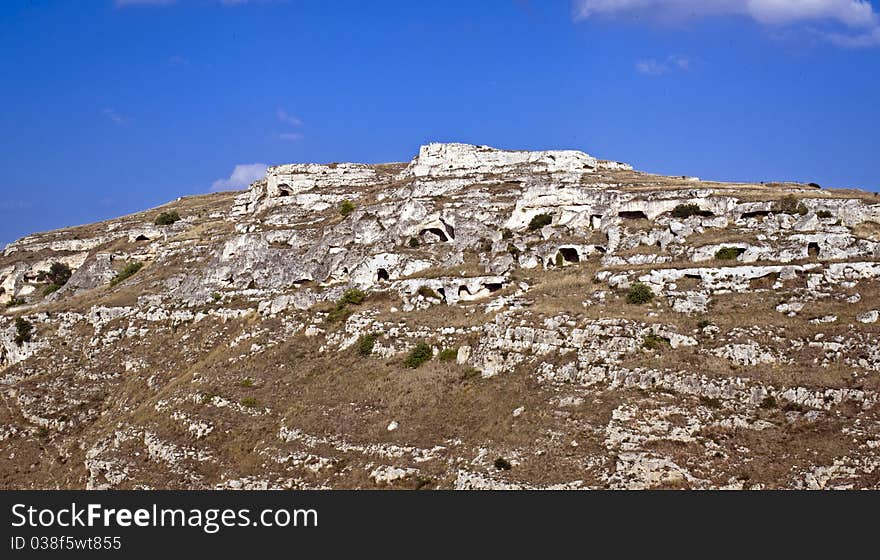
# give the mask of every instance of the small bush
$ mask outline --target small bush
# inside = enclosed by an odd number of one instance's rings
[[[211,295],[212,300],[216,302],[219,302],[222,298],[222,294],[218,292],[213,292]]]
[[[144,264],[140,262],[132,262],[127,264],[126,264],[122,271],[117,274],[117,276],[112,279],[110,283],[111,286],[115,286],[134,275],[143,268]]]
[[[70,267],[64,263],[55,262],[51,266],[49,271],[41,274],[39,279],[42,281],[47,281],[50,285],[54,285],[60,288],[68,282],[72,274]]]
[[[415,369],[431,359],[433,356],[433,352],[431,346],[423,342],[420,342],[412,349],[405,360],[404,365],[409,368]]]
[[[48,427],[40,425],[37,429],[36,433],[37,437],[41,438],[42,439],[46,438],[50,435],[50,431]]]
[[[181,219],[177,211],[166,211],[159,214],[154,221],[155,225],[164,226],[171,225],[177,221]]]
[[[773,205],[773,210],[778,213],[804,215],[808,213],[808,210],[805,205],[800,202],[798,198],[793,195],[788,195],[776,201]]]
[[[738,258],[745,250],[739,248],[733,247],[723,247],[716,252],[715,257],[718,260],[734,260]]]
[[[552,223],[552,216],[548,214],[540,214],[533,217],[528,226],[528,229],[532,231],[539,230],[544,227]]]
[[[344,321],[352,314],[352,311],[348,309],[345,305],[337,304],[335,308],[328,313],[326,320],[328,323],[332,323]]]
[[[698,321],[698,328],[702,330],[706,328],[707,327],[712,325],[712,322],[706,319],[705,319]]]
[[[361,290],[356,288],[352,288],[345,291],[342,296],[338,301],[338,304],[346,305],[350,304],[357,305],[361,304],[366,298],[366,293]]]
[[[833,217],[833,213],[827,210],[821,210],[816,213],[816,214],[818,218],[823,219],[828,219]]]
[[[22,346],[23,344],[31,341],[33,333],[33,325],[27,320],[22,317],[18,317],[15,321],[16,334],[14,340],[17,346]]]
[[[649,333],[643,337],[642,344],[643,348],[650,350],[657,350],[669,344],[669,340],[654,333]]]
[[[557,268],[561,268],[565,265],[564,264],[565,261],[563,256],[561,253],[557,253],[555,259],[555,265]]]
[[[27,302],[22,298],[17,297],[13,297],[7,302],[6,307],[9,308],[17,306],[23,305]]]
[[[202,405],[206,405],[211,404],[216,396],[214,393],[202,393],[201,396],[201,403]]]
[[[355,204],[348,200],[344,200],[339,207],[339,212],[343,217],[347,216],[353,212],[356,209]]]
[[[503,457],[497,457],[494,462],[494,467],[498,470],[504,470],[506,471],[511,469],[512,465],[509,460]]]
[[[502,231],[502,239],[505,240],[509,240],[513,238],[513,233],[510,229],[506,228],[505,227]]]
[[[468,367],[463,370],[461,377],[462,381],[463,380],[473,379],[481,376],[481,371],[476,368],[472,367]]]
[[[776,399],[773,395],[768,395],[760,402],[760,407],[763,409],[773,409],[777,408],[778,404]]]
[[[650,302],[655,296],[653,290],[648,286],[640,282],[635,282],[629,289],[626,300],[629,304],[641,305]]]
[[[254,397],[245,397],[240,400],[240,404],[245,407],[250,408],[254,408],[258,406],[258,400]]]
[[[54,284],[50,284],[44,288],[43,293],[44,296],[48,296],[57,291],[61,288],[61,286]]]
[[[418,238],[416,237],[411,237],[408,242],[408,246],[411,248],[416,248],[420,246],[420,242]]]
[[[254,384],[253,379],[245,377],[247,378],[243,378],[239,383],[239,386],[244,388],[248,388],[252,387]]]
[[[507,249],[508,253],[512,255],[515,259],[518,258],[521,252],[514,244],[510,243],[509,243],[507,247]]]
[[[680,204],[674,208],[671,214],[674,218],[685,219],[694,216],[703,216],[709,213],[703,211],[697,204]]]
[[[453,361],[457,359],[458,352],[458,348],[453,347],[444,349],[439,353],[438,357],[440,361]]]
[[[418,294],[423,297],[429,299],[442,299],[440,295],[436,291],[431,288],[427,286],[421,286],[418,290]]]
[[[373,350],[378,337],[377,333],[372,333],[365,335],[363,335],[358,339],[357,344],[358,353],[362,356],[369,356]]]

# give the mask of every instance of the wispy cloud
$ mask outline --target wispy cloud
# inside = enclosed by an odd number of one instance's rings
[[[669,56],[666,60],[659,61],[653,58],[641,60],[636,63],[636,70],[641,74],[649,76],[660,76],[674,72],[686,71],[690,69],[690,58],[683,56]]]
[[[304,139],[304,135],[300,133],[289,132],[287,133],[280,133],[277,135],[279,139],[287,141],[296,141]]]
[[[868,0],[636,0],[573,0],[573,17],[576,22],[599,17],[616,17],[645,19],[663,22],[675,22],[690,21],[708,17],[743,17],[767,26],[811,25],[820,27],[812,30],[830,43],[845,47],[864,47],[880,45],[880,17]]]
[[[189,61],[185,58],[179,55],[174,55],[168,58],[168,64],[173,67],[180,67],[188,65]]]
[[[264,177],[267,169],[267,165],[262,163],[254,163],[250,164],[237,164],[228,178],[220,179],[213,182],[210,190],[215,192],[218,191],[242,189],[247,187],[253,182]]]
[[[283,108],[278,108],[276,111],[276,115],[279,121],[288,124],[292,126],[301,126],[303,123],[301,119],[294,115],[290,114]]]
[[[115,124],[119,126],[123,126],[131,121],[131,117],[123,114],[112,108],[104,108],[101,112],[103,116],[109,119]]]
[[[278,108],[276,111],[276,116],[280,122],[293,127],[299,127],[303,125],[302,121],[298,116],[288,113],[284,108]],[[280,140],[289,141],[296,141],[304,139],[304,135],[298,132],[293,132],[289,131],[277,134],[277,136]]]

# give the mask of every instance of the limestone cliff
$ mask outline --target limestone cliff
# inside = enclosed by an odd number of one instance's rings
[[[5,247],[0,263],[0,373],[0,473],[5,488],[272,488],[278,487],[577,488],[880,488],[880,302],[880,198],[871,193],[792,183],[734,184],[648,174],[576,151],[506,151],[463,144],[429,144],[409,164],[292,164],[273,167],[246,191],[183,198],[158,209],[101,223],[28,236]],[[52,280],[53,267],[71,271],[61,286]]]

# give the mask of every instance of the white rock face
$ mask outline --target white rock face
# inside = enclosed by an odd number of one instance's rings
[[[577,174],[588,173],[601,166],[599,160],[582,152],[569,150],[561,151],[507,151],[484,146],[454,143],[433,143],[421,147],[418,155],[405,170],[404,175],[414,177],[464,177],[480,174],[496,174],[509,172],[520,166],[527,166],[532,173],[568,174],[572,173]]]
[[[370,165],[349,163],[338,164],[289,164],[271,167],[267,171],[266,177],[267,191],[268,196],[273,197],[289,196],[316,188],[347,186],[351,187],[362,186],[375,183],[376,177],[375,171]]]

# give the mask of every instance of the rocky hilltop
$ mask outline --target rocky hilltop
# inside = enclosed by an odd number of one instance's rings
[[[18,488],[880,488],[880,198],[872,193],[794,183],[732,184],[654,175],[575,151],[506,151],[461,144],[430,144],[407,164],[296,164],[273,167],[245,192],[187,197],[150,211],[95,224],[28,236],[5,247],[0,263],[0,487]]]

